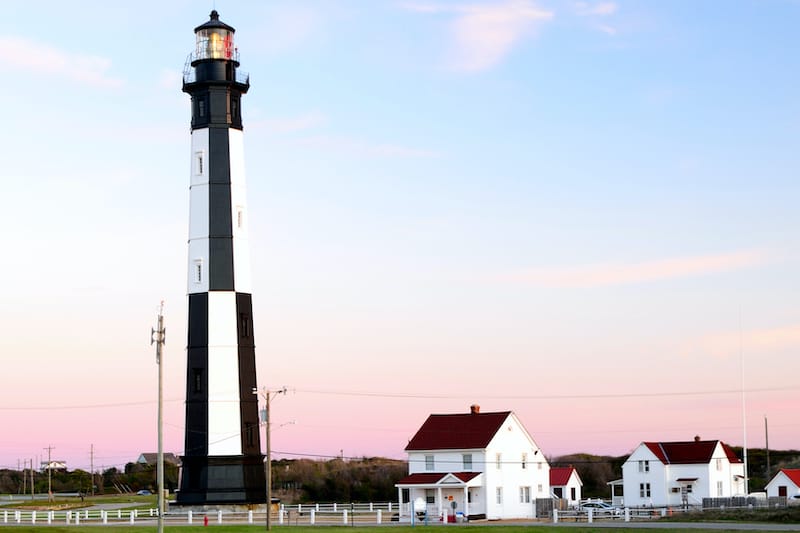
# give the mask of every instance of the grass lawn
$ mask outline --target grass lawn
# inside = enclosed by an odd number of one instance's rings
[[[359,526],[354,528],[346,526],[276,526],[272,529],[279,533],[284,530],[288,533],[322,533],[334,530],[356,530],[360,533],[420,533],[421,528],[434,532],[441,529],[466,528],[472,533],[548,533],[556,532],[585,533],[593,532],[606,533],[611,530],[607,528],[579,527],[497,525],[425,526]],[[221,533],[255,533],[266,529],[263,525],[233,525],[185,526],[165,525],[165,531],[185,533],[208,533],[209,529]],[[13,533],[40,533],[44,531],[48,533],[97,533],[99,526],[53,526],[39,527],[14,525]],[[154,526],[140,526],[121,525],[117,526],[103,526],[103,531],[112,528],[129,533],[153,533]],[[661,532],[709,532],[734,531],[721,529],[688,529],[676,527],[668,529],[657,529]],[[633,527],[621,529],[625,531],[650,529],[644,523],[641,528]]]

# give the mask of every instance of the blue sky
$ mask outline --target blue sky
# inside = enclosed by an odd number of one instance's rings
[[[797,0],[615,2],[532,1],[181,1],[177,2],[4,2],[7,27],[0,36],[6,127],[2,129],[4,258],[0,272],[7,285],[0,307],[4,384],[0,389],[0,417],[10,424],[51,421],[0,445],[0,465],[11,465],[49,445],[75,466],[84,465],[92,443],[108,464],[122,464],[155,447],[155,369],[149,335],[159,300],[166,299],[168,448],[182,452],[186,240],[188,220],[189,98],[180,91],[182,66],[195,41],[192,31],[214,6],[234,28],[242,64],[253,84],[243,103],[259,384],[293,390],[277,404],[276,423],[296,422],[275,433],[274,447],[288,455],[402,455],[403,446],[430,412],[465,412],[471,402],[490,410],[514,410],[548,456],[578,451],[624,454],[643,440],[683,440],[697,435],[743,444],[741,384],[751,445],[762,446],[763,416],[769,417],[771,446],[800,448],[797,399],[800,343],[798,224],[800,101],[796,28],[800,9]]]

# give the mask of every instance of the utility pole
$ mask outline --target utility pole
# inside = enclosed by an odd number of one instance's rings
[[[31,466],[30,471],[31,497],[31,500],[35,500],[34,476],[34,462],[32,457],[30,461]]]
[[[94,470],[93,459],[94,455],[93,450],[93,444],[91,444],[90,447],[90,463],[91,485],[91,496],[94,496],[94,474],[95,476]]]
[[[52,483],[52,467],[51,452],[53,448],[52,445],[45,448],[48,452],[48,461],[47,465],[48,473],[48,501],[53,502]]]
[[[157,329],[151,329],[151,345],[156,343],[156,360],[158,367],[158,445],[157,468],[158,502],[158,533],[163,533],[164,495],[164,474],[163,451],[163,383],[162,360],[162,349],[165,342],[165,329],[163,323],[163,311],[164,303],[162,299],[157,320]]]
[[[272,482],[271,467],[271,426],[270,403],[271,399],[279,394],[286,394],[287,390],[284,386],[282,389],[271,391],[266,388],[262,389],[262,395],[265,400],[265,408],[263,412],[263,420],[265,424],[265,445],[266,449],[265,466],[266,490],[266,531],[271,530],[271,505],[272,493],[271,486]],[[254,389],[252,393],[257,394],[258,390]]]
[[[768,423],[766,415],[764,418],[765,434],[766,459],[766,475],[765,479],[770,480],[771,478],[771,469],[769,449],[768,432]]]
[[[23,464],[21,472],[22,472],[23,485],[22,486],[22,493],[23,495],[27,494],[27,474],[26,472],[27,462],[28,461],[23,459]]]

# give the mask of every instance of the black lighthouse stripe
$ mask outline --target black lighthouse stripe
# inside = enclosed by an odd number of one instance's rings
[[[230,162],[229,133],[228,128],[213,127],[209,129],[209,274],[209,291],[231,291],[235,290],[234,279],[234,268],[233,249]]]

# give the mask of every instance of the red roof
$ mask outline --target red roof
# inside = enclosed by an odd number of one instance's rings
[[[573,467],[550,467],[550,487],[559,486],[566,486],[572,474],[576,469]]]
[[[499,412],[452,414],[433,414],[429,416],[405,448],[406,451],[423,450],[458,449],[485,449],[511,412],[509,411]]]
[[[800,488],[800,469],[781,469],[781,473],[782,472],[796,485]]]
[[[693,441],[665,442],[643,442],[656,456],[663,464],[705,464],[710,462],[715,449],[718,443],[721,445],[728,459],[732,463],[742,463],[729,446],[717,440],[710,440],[706,441],[698,440]]]
[[[442,473],[418,473],[412,474],[403,478],[397,482],[398,485],[421,484],[435,484],[448,475],[452,475],[454,476],[463,482],[467,482],[481,474],[478,472],[464,472]]]

